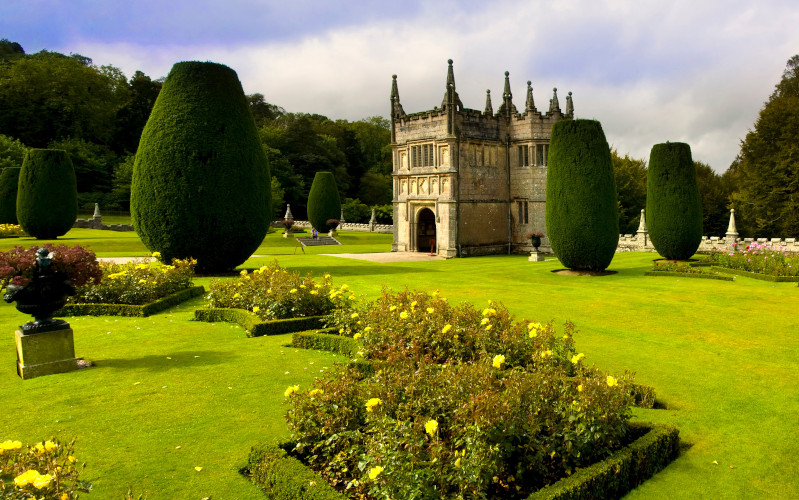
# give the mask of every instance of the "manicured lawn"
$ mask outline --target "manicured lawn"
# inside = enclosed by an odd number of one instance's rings
[[[577,325],[576,346],[592,362],[611,372],[636,370],[638,382],[654,386],[669,410],[635,410],[635,419],[671,423],[679,427],[685,447],[682,457],[627,497],[637,498],[799,498],[798,434],[799,390],[794,382],[799,362],[799,290],[794,283],[772,283],[739,277],[733,282],[643,276],[655,254],[618,253],[610,267],[619,273],[604,277],[568,277],[549,272],[561,267],[556,260],[533,264],[522,256],[503,256],[407,263],[381,264],[309,253],[293,255],[293,244],[273,232],[257,253],[276,257],[253,258],[244,265],[252,268],[276,258],[286,268],[316,274],[330,272],[338,284],[346,283],[364,297],[376,297],[382,285],[438,290],[452,302],[468,300],[482,307],[491,299],[503,301],[517,316]],[[259,498],[259,492],[236,473],[251,445],[265,439],[285,437],[283,390],[293,383],[307,388],[315,375],[338,359],[329,354],[287,349],[288,336],[248,339],[240,328],[191,321],[191,312],[203,299],[151,318],[73,318],[77,354],[98,363],[96,368],[21,382],[14,371],[13,329],[27,318],[3,302],[0,312],[0,395],[5,410],[0,418],[0,439],[40,440],[57,432],[65,440],[76,436],[79,458],[88,462],[84,477],[97,488],[88,498],[118,498],[130,484],[152,498]],[[92,230],[72,230],[64,239],[66,244],[91,240],[100,255],[132,255],[136,244],[123,232],[101,241]],[[341,251],[388,251],[391,235],[357,234]],[[2,239],[3,249],[15,245]]]

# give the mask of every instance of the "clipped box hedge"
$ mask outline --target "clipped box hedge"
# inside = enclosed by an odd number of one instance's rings
[[[331,334],[315,332],[302,332],[293,334],[292,341],[292,346],[299,348],[329,351],[335,353],[352,357],[359,351],[360,347],[358,343],[355,339],[335,334]]]
[[[726,276],[710,274],[692,273],[686,273],[674,271],[647,271],[643,274],[646,276],[658,276],[681,277],[691,278],[708,279],[727,281],[732,281],[735,279],[730,276]]]
[[[610,499],[619,498],[667,466],[679,453],[679,431],[671,425],[634,422],[630,424],[633,433],[641,436],[633,442],[603,461],[582,469],[563,479],[528,496],[526,500],[567,500]],[[245,467],[240,470],[260,487],[271,498],[277,500],[301,499],[306,500],[347,500],[346,496],[331,487],[323,478],[286,452],[292,443],[260,445],[252,448]]]
[[[53,314],[57,317],[66,316],[79,316],[83,315],[96,316],[106,315],[111,316],[146,317],[168,309],[190,299],[204,294],[205,290],[203,286],[194,286],[164,297],[155,301],[142,305],[118,304],[78,303],[64,305],[62,309]]]
[[[712,270],[723,273],[737,275],[770,282],[799,282],[799,276],[776,276],[742,270],[734,269],[718,266],[712,266]]]
[[[272,335],[318,329],[323,327],[322,320],[324,316],[315,316],[264,321],[255,314],[247,310],[236,308],[210,308],[195,310],[195,320],[209,322],[231,322],[237,324],[245,329],[248,337],[257,337],[267,335]]]

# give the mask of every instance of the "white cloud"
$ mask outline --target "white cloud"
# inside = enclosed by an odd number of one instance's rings
[[[97,63],[118,65],[129,75],[138,68],[153,77],[164,76],[175,61],[190,59],[211,60],[227,64],[237,71],[247,93],[262,92],[267,100],[291,111],[316,113],[353,120],[373,115],[387,115],[392,74],[397,73],[401,100],[406,112],[424,111],[440,104],[444,92],[447,58],[454,58],[457,89],[466,107],[483,109],[486,88],[491,88],[495,110],[501,100],[504,70],[509,70],[516,107],[523,107],[527,79],[532,80],[538,109],[545,108],[553,87],[558,87],[562,107],[566,91],[573,90],[577,116],[601,120],[609,142],[621,153],[647,159],[652,145],[666,140],[689,142],[695,159],[706,162],[718,171],[725,170],[738,152],[738,142],[746,134],[779,77],[787,59],[799,51],[799,9],[789,1],[752,2],[736,1],[662,3],[651,1],[586,1],[538,2],[510,0],[488,4],[477,3],[461,11],[455,2],[425,2],[413,16],[372,18],[365,24],[350,24],[289,41],[269,40],[230,47],[214,46],[171,46],[167,40],[156,49],[127,44],[78,43],[68,50],[92,56]]]

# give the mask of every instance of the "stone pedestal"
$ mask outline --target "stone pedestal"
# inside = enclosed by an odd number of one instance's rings
[[[545,260],[545,256],[544,253],[536,251],[532,251],[528,259],[529,261],[534,262],[541,262]]]
[[[60,329],[35,333],[22,333],[19,329],[15,333],[15,340],[17,352],[17,373],[23,379],[28,379],[40,376],[68,372],[78,369],[78,361],[75,357],[73,335],[73,330],[68,327]]]

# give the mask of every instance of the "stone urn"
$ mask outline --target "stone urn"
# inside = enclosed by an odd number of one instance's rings
[[[537,251],[541,244],[541,237],[539,236],[531,236],[531,241],[534,248],[537,253]]]

